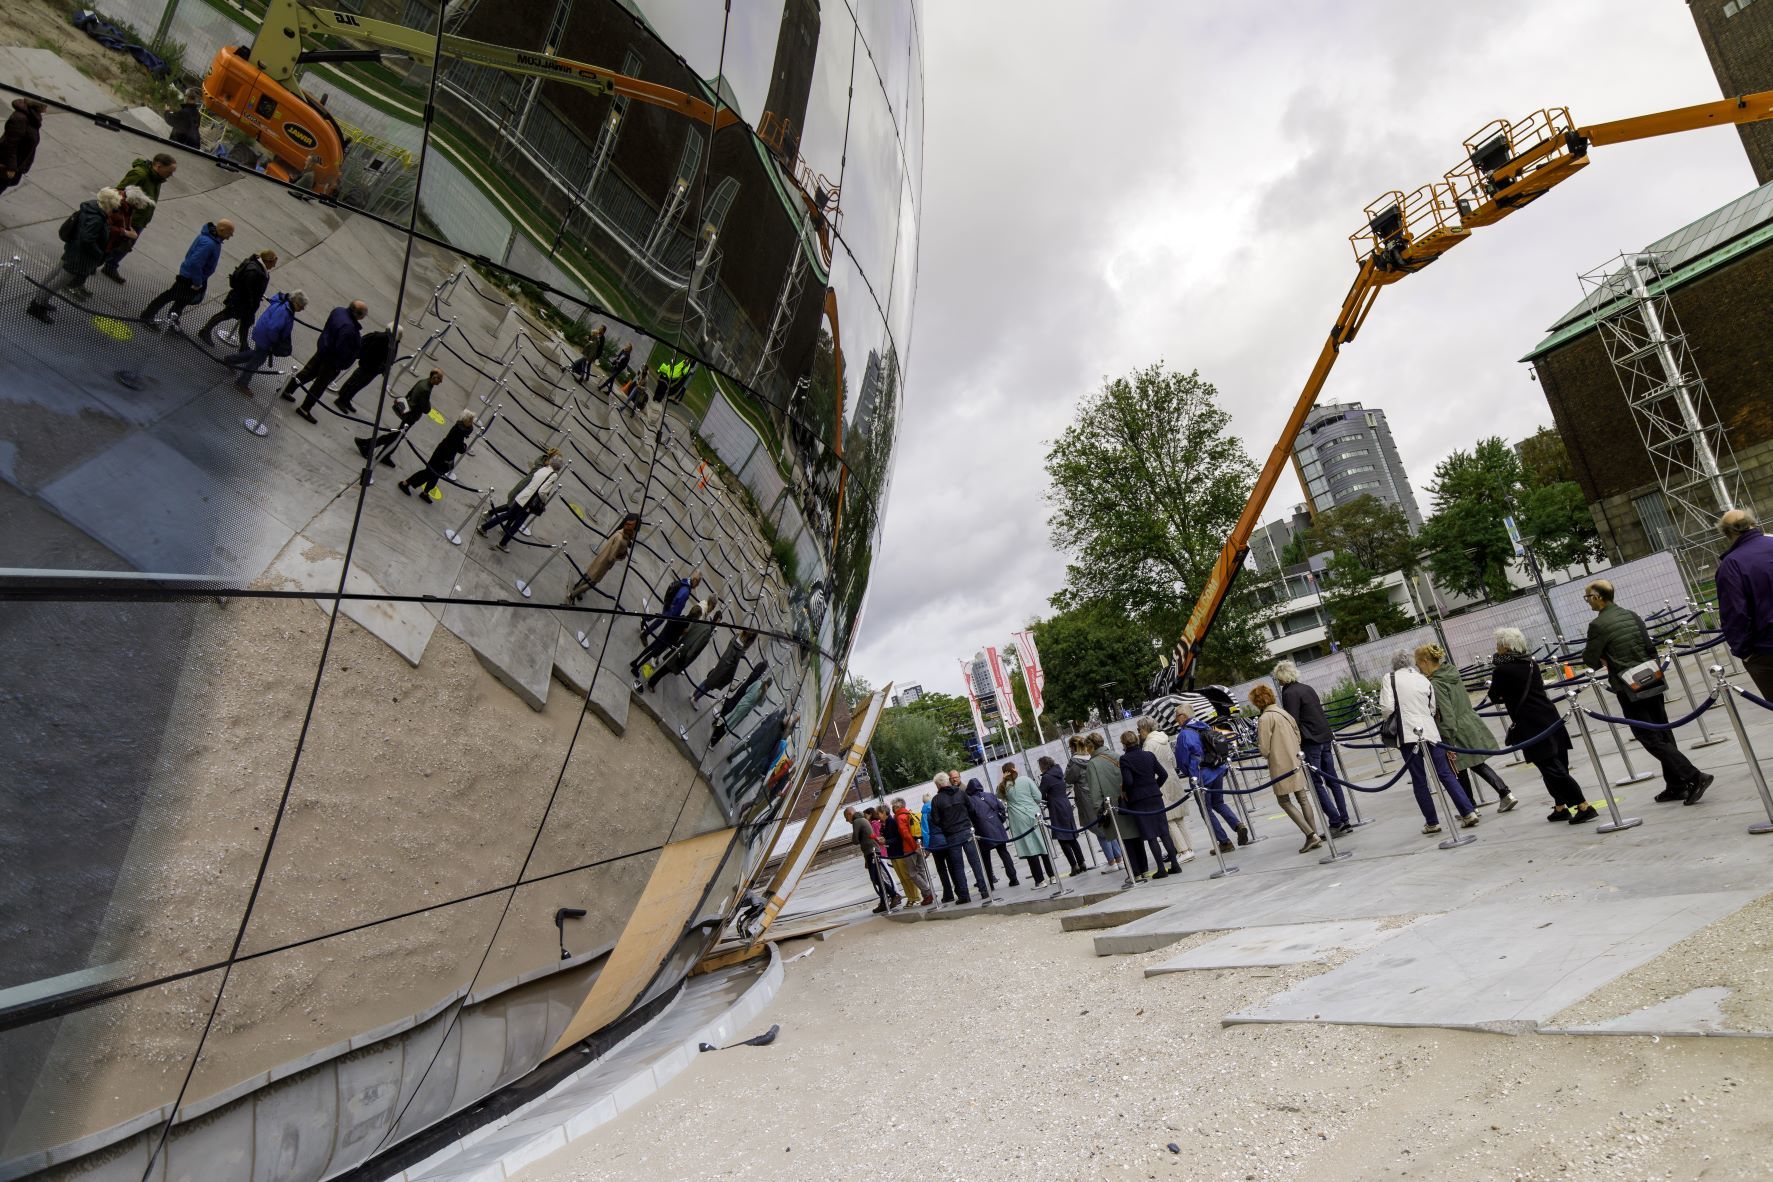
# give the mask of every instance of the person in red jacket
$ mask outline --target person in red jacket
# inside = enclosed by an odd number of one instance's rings
[[[921,825],[919,819],[907,809],[904,799],[893,800],[891,815],[885,819],[884,834],[886,853],[911,905],[935,905],[936,897],[921,855]]]

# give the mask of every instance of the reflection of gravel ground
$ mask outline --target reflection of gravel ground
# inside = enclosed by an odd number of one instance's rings
[[[783,1025],[775,1046],[711,1054],[637,1110],[522,1172],[522,1182],[575,1182],[629,1178],[994,1179],[1182,1178],[1340,1182],[1375,1179],[1764,1179],[1769,1131],[1764,1092],[1770,1050],[1757,1040],[1584,1039],[1328,1026],[1220,1026],[1221,1015],[1290,987],[1330,966],[1212,971],[1143,979],[1143,969],[1214,938],[1204,933],[1145,956],[1093,957],[1088,933],[1062,933],[1053,915],[914,925],[869,923],[842,932],[790,967],[781,993],[755,1026]]]
[[[1706,986],[1726,986],[1735,991],[1720,1006],[1731,1029],[1773,1032],[1773,894],[1769,894],[1670,947],[1649,962],[1625,974],[1558,1015],[1552,1025],[1572,1025],[1608,1020]],[[1768,1070],[1773,1071],[1772,1054]]]

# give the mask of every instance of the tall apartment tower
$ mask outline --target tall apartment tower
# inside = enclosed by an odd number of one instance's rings
[[[1293,443],[1293,463],[1313,516],[1367,494],[1400,507],[1412,532],[1419,530],[1423,520],[1383,411],[1364,408],[1360,402],[1319,404],[1313,410]]]
[[[1687,0],[1701,40],[1725,97],[1773,89],[1773,0]],[[1773,180],[1773,126],[1764,123],[1737,127],[1758,185]]]

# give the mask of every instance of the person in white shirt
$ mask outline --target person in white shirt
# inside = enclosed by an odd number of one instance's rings
[[[1393,656],[1392,670],[1381,684],[1380,707],[1382,718],[1398,713],[1403,757],[1417,802],[1424,816],[1423,834],[1440,833],[1440,827],[1419,739],[1430,748],[1440,744],[1441,737],[1436,726],[1432,684],[1417,668],[1410,652],[1400,651]],[[1475,827],[1480,820],[1470,800],[1443,759],[1434,758],[1427,761],[1441,781],[1459,815],[1460,824],[1467,828]]]
[[[1163,801],[1167,811],[1165,816],[1173,852],[1179,864],[1192,860],[1195,855],[1186,825],[1186,808],[1173,807],[1182,799],[1190,787],[1189,781],[1178,774],[1171,739],[1166,733],[1157,728],[1155,721],[1148,716],[1142,716],[1137,723],[1143,749],[1152,753],[1169,776],[1163,785]]]

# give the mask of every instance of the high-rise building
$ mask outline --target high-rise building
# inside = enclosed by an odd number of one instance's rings
[[[1733,96],[1773,89],[1773,0],[1687,0],[1702,43],[1724,95]],[[1773,124],[1758,123],[1739,126],[1738,131],[1758,185],[1773,180]]]
[[[917,683],[908,683],[901,688],[893,695],[893,705],[898,706],[907,706],[920,700],[924,695],[924,691],[921,685]]]
[[[1319,404],[1312,411],[1293,444],[1294,467],[1313,515],[1368,494],[1400,507],[1413,533],[1421,527],[1422,518],[1383,411],[1365,408],[1360,402]]]

